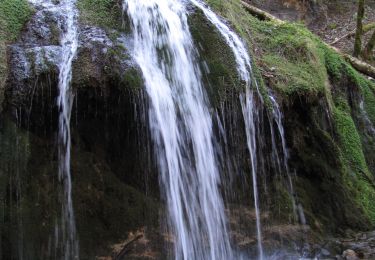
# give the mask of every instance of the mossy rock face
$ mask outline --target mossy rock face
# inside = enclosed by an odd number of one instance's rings
[[[0,6],[0,18],[2,27],[1,34],[5,34],[6,39],[10,41],[14,41],[18,37],[19,33],[23,27],[30,17],[32,10],[30,5],[27,1],[23,0],[4,0],[6,1],[1,1]],[[3,36],[5,35],[0,35]]]
[[[131,59],[120,33],[110,30],[111,25],[103,20],[86,23],[102,25],[104,29],[80,24],[79,44],[77,56],[73,62],[73,74],[72,85],[75,96],[71,121],[72,141],[72,155],[71,170],[73,182],[73,198],[81,258],[90,259],[113,252],[110,246],[126,240],[129,232],[141,229],[154,230],[158,228],[159,192],[156,171],[149,159],[151,147],[147,138],[148,132],[142,120],[147,117],[142,90],[143,80],[139,70]],[[56,138],[58,123],[58,112],[56,101],[58,94],[58,66],[60,61],[59,30],[49,12],[41,12],[33,17],[16,42],[9,47],[9,63],[11,72],[6,84],[5,116],[11,120],[0,120],[0,154],[8,154],[0,158],[9,159],[8,163],[0,166],[1,187],[0,192],[1,200],[5,206],[4,218],[1,227],[2,249],[0,258],[9,259],[14,256],[22,259],[22,254],[34,259],[51,258],[53,254],[48,249],[49,238],[53,240],[56,222],[61,216],[61,186],[58,180],[58,168]],[[41,38],[38,31],[40,23],[47,28]],[[33,219],[39,219],[42,225],[34,225]],[[111,8],[112,2],[105,6]]]
[[[1,113],[4,91],[5,83],[7,75],[7,51],[6,53],[7,44],[16,40],[25,24],[29,19],[32,13],[32,9],[29,4],[26,0],[5,0],[0,2],[0,111]]]
[[[84,259],[92,259],[97,256],[108,255],[112,250],[109,246],[126,240],[129,233],[140,229],[153,230],[159,226],[158,216],[159,210],[158,190],[154,191],[157,186],[157,176],[152,175],[152,167],[148,165],[147,157],[150,151],[146,154],[137,150],[138,146],[148,147],[147,142],[135,135],[145,136],[140,128],[141,123],[133,124],[139,120],[134,118],[134,104],[125,98],[120,102],[121,93],[118,89],[117,94],[111,93],[113,100],[107,100],[101,95],[89,98],[86,92],[78,93],[79,101],[73,111],[79,109],[79,113],[73,115],[72,123],[72,153],[71,170],[73,189],[72,194],[80,248],[80,256]],[[62,187],[58,179],[58,159],[55,138],[56,128],[49,129],[33,124],[27,126],[30,131],[23,130],[25,126],[19,126],[5,117],[0,119],[0,157],[2,162],[0,168],[0,199],[4,205],[1,209],[3,218],[0,232],[2,237],[2,257],[9,260],[11,256],[26,255],[33,258],[51,258],[51,252],[47,250],[49,239],[53,239],[56,222],[60,218]],[[57,118],[45,121],[57,126]],[[127,98],[133,98],[130,93]],[[36,218],[39,224],[35,225]],[[138,145],[137,141],[144,143]],[[123,151],[125,146],[127,151]]]
[[[292,108],[288,110],[286,118],[294,118],[294,120],[287,119],[286,125],[287,137],[291,151],[291,158],[290,163],[292,167],[296,169],[297,174],[296,185],[296,193],[300,202],[303,205],[307,222],[311,227],[320,232],[336,232],[349,227],[358,229],[365,228],[370,225],[369,218],[360,204],[353,196],[352,190],[347,185],[347,176],[344,171],[345,163],[342,159],[342,151],[334,129],[330,125],[332,121],[324,109],[324,104],[317,103],[315,106],[306,106],[306,103],[299,104],[295,103]]]
[[[245,12],[238,0],[208,0],[207,2],[228,21],[248,45],[254,58],[254,78],[259,81],[263,98],[272,90],[283,109],[287,142],[290,149],[290,169],[296,172],[295,188],[299,203],[303,206],[308,224],[315,230],[323,233],[340,232],[345,228],[366,229],[375,225],[374,190],[370,183],[374,175],[375,159],[374,139],[368,126],[375,123],[375,85],[359,74],[342,59],[299,24],[278,24],[260,21]],[[93,258],[98,255],[107,255],[110,245],[126,239],[128,232],[147,226],[158,227],[159,192],[157,170],[149,130],[147,126],[148,110],[141,72],[132,59],[124,43],[121,2],[116,0],[79,0],[77,4],[80,11],[80,46],[73,67],[73,87],[75,94],[72,116],[72,168],[74,205],[83,258]],[[0,145],[2,171],[0,193],[7,211],[1,228],[5,258],[17,251],[18,231],[23,230],[24,238],[34,242],[23,249],[26,255],[41,259],[40,252],[47,252],[48,241],[60,211],[57,175],[57,155],[55,139],[58,122],[58,113],[55,100],[57,96],[57,61],[48,59],[48,52],[44,51],[42,63],[38,63],[33,51],[27,50],[25,42],[34,32],[27,29],[13,48],[23,48],[23,56],[29,63],[28,73],[13,74],[8,80],[6,114],[20,125],[1,120]],[[189,17],[190,30],[200,56],[196,57],[200,64],[207,93],[213,108],[219,111],[221,119],[231,132],[226,153],[232,155],[239,168],[250,173],[244,128],[238,95],[244,91],[244,85],[239,79],[233,54],[220,35],[199,10],[193,10]],[[260,179],[269,182],[270,197],[260,195],[262,202],[268,199],[272,202],[261,210],[272,212],[273,223],[288,223],[293,206],[286,187],[273,176],[266,175],[273,170],[271,165]],[[251,208],[250,202],[251,176],[237,177],[236,194]],[[50,23],[48,37],[32,42],[40,47],[57,44],[55,23]],[[268,111],[261,107],[259,114],[259,127],[269,134]],[[260,149],[262,158],[271,158],[270,140],[265,140]],[[42,225],[37,227],[29,221],[40,218]],[[16,62],[10,54],[13,73],[17,71]],[[22,228],[13,216],[26,220]],[[215,125],[214,132],[219,132],[220,126]],[[22,28],[17,21],[16,32]],[[0,40],[0,48],[6,44]],[[244,181],[248,188],[243,191]],[[20,173],[16,177],[11,173]]]
[[[195,9],[194,12],[189,15],[188,19],[191,33],[200,56],[198,59],[199,60],[201,69],[204,75],[203,78],[209,98],[213,106],[215,107],[224,102],[234,93],[239,93],[244,90],[244,85],[241,84],[236,67],[237,67],[234,56],[231,50],[215,27],[209,22],[200,10]]]
[[[230,22],[232,26],[252,48],[255,62],[264,77],[266,85],[273,91],[284,111],[286,134],[291,154],[290,166],[297,171],[297,195],[306,211],[308,222],[320,232],[336,232],[343,228],[366,229],[374,225],[374,207],[368,203],[375,191],[371,185],[374,176],[373,165],[375,149],[369,145],[368,140],[374,140],[370,133],[373,122],[374,84],[358,73],[336,53],[325,45],[302,25],[298,24],[260,21],[246,12],[238,1],[209,0],[208,3],[219,13]],[[364,105],[361,111],[361,100]],[[367,126],[363,127],[366,120]]]

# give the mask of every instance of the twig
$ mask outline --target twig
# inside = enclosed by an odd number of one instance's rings
[[[131,239],[125,243],[122,249],[114,258],[114,260],[119,260],[123,259],[123,258],[128,251],[130,250],[129,247],[138,240],[143,237],[143,234],[139,234],[141,235],[138,235]]]

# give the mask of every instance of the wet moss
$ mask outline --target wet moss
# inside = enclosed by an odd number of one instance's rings
[[[251,25],[255,18],[250,15],[243,9],[240,1],[236,0],[222,1],[224,0],[208,0],[207,2],[215,11],[226,19],[230,24],[230,25],[239,35],[245,42],[249,46],[248,50],[251,57],[255,57],[256,52],[258,51],[255,42],[254,35],[252,34],[250,25]],[[272,105],[269,99],[269,93],[267,89],[266,83],[262,75],[264,74],[261,67],[255,64],[259,62],[254,59],[253,64],[253,80],[256,81],[261,95],[264,101],[266,108],[270,108]]]
[[[351,116],[347,111],[349,107],[342,99],[339,105],[338,104],[333,112],[334,119],[336,124],[336,128],[339,136],[340,137],[340,141],[345,159],[349,162],[350,166],[357,171],[361,170],[362,171],[366,172],[368,171],[362,148],[360,137],[357,130],[354,122]]]
[[[364,108],[368,115],[370,120],[372,121],[372,124],[375,124],[375,85],[370,83],[362,86],[362,91],[364,99]]]
[[[227,45],[225,41],[212,25],[206,20],[202,12],[198,10],[189,16],[189,20],[190,30],[199,52],[199,60],[204,77],[203,78],[211,102],[214,107],[217,107],[221,102],[225,102],[227,100],[228,96],[244,90],[244,86],[240,81],[236,67],[236,64],[234,56],[231,50]]]
[[[275,179],[273,184],[271,186],[275,188],[272,191],[274,201],[271,203],[270,208],[271,214],[271,218],[273,218],[273,222],[276,223],[278,222],[281,223],[284,221],[288,223],[293,223],[294,221],[293,210],[293,203],[292,198],[290,195],[290,193],[287,188],[289,186],[278,179]]]
[[[291,97],[295,96],[312,98],[324,95],[326,91],[327,73],[323,61],[324,58],[320,49],[320,45],[316,38],[301,25],[288,23],[278,24],[270,22],[264,22],[252,19],[251,26],[251,32],[254,36],[254,40],[257,46],[260,50],[260,55],[258,63],[270,76],[269,79],[270,87],[276,86],[280,94]]]
[[[372,202],[375,200],[375,190],[368,181],[368,179],[372,179],[371,173],[369,171],[363,151],[360,135],[352,118],[348,110],[351,108],[341,99],[333,112],[334,120],[335,118],[336,129],[338,133],[340,146],[341,148],[345,167],[344,170],[344,175],[346,179],[346,184],[355,196],[358,205],[360,205],[374,226],[375,224],[375,207]]]
[[[131,89],[135,91],[136,90],[140,90],[144,84],[143,81],[142,75],[140,71],[134,68],[131,68],[125,72],[122,79],[122,82],[126,87]]]
[[[262,60],[269,68],[274,68],[273,75],[274,76],[270,81],[272,86],[277,89],[278,92],[286,95],[287,96],[294,96],[294,95],[307,97],[312,96],[324,95],[325,87],[325,81],[326,79],[323,72],[319,68],[302,61],[290,62],[286,58],[276,55],[271,54],[263,56]]]

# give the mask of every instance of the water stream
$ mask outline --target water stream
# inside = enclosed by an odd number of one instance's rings
[[[230,245],[223,202],[219,189],[220,179],[214,145],[214,139],[212,131],[212,119],[208,109],[209,105],[203,88],[197,53],[190,33],[184,4],[180,1],[172,0],[159,1],[155,0],[142,1],[132,0],[125,0],[123,4],[124,10],[130,18],[133,29],[134,47],[133,54],[143,73],[146,87],[150,102],[149,121],[153,139],[156,147],[156,151],[161,174],[160,181],[167,203],[169,218],[169,230],[175,238],[174,251],[175,259],[233,259],[233,252]]]
[[[375,136],[375,127],[371,121],[366,111],[364,101],[365,100],[361,99],[359,105],[361,114],[364,119],[365,125],[367,130],[370,135]]]
[[[71,144],[70,121],[73,102],[73,94],[70,85],[72,77],[72,63],[77,51],[78,45],[78,35],[77,18],[78,14],[75,5],[75,0],[65,0],[60,3],[59,10],[63,18],[60,23],[63,33],[61,37],[62,55],[62,59],[59,68],[59,80],[58,84],[59,92],[58,100],[59,114],[59,131],[58,136],[59,144],[58,148],[59,156],[59,178],[63,185],[62,208],[61,222],[58,226],[57,232],[60,236],[61,241],[59,244],[62,248],[63,259],[79,259],[79,251],[72,199],[72,185],[70,167],[71,160],[70,156],[71,150]]]
[[[289,185],[289,192],[292,202],[294,219],[297,220],[299,219],[301,223],[301,220],[305,218],[300,215],[303,213],[297,213],[303,211],[301,205],[300,207],[301,211],[297,209],[297,205],[295,196],[296,194],[294,188],[292,175],[289,168],[288,162],[289,158],[289,154],[286,142],[285,133],[282,121],[283,120],[283,116],[280,109],[278,104],[275,99],[272,95],[269,95],[273,107],[271,120],[270,121],[271,136],[272,146],[273,159],[272,161],[276,164],[275,168],[277,172],[281,178],[286,177],[287,184]],[[281,142],[282,154],[281,160],[280,158],[277,147],[275,132],[273,126],[273,121],[276,123],[278,136]]]
[[[241,78],[246,84],[246,94],[240,96],[241,103],[245,126],[247,140],[247,144],[250,156],[252,175],[253,187],[254,205],[255,209],[259,259],[263,259],[264,257],[262,242],[262,237],[258,194],[257,173],[257,155],[256,130],[255,123],[257,119],[257,109],[254,103],[253,83],[255,83],[256,91],[258,91],[257,82],[252,80],[252,68],[250,56],[245,45],[238,35],[229,28],[206,4],[200,0],[190,0],[195,6],[202,10],[207,18],[217,29],[223,37],[233,52],[236,60],[238,72]],[[261,98],[261,95],[257,95]]]

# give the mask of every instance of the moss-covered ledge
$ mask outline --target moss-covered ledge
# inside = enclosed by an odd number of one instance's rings
[[[375,191],[371,184],[375,174],[370,166],[374,162],[375,147],[367,142],[375,137],[369,137],[363,124],[364,118],[366,112],[371,123],[375,125],[375,84],[359,73],[339,55],[333,50],[327,47],[321,40],[302,25],[288,22],[282,23],[270,21],[262,21],[248,13],[243,7],[240,0],[207,0],[208,4],[230,22],[232,26],[248,44],[254,59],[254,64],[260,72],[266,84],[276,95],[285,112],[285,126],[287,130],[288,143],[297,158],[292,158],[291,164],[301,170],[298,179],[307,181],[297,181],[297,190],[312,191],[302,198],[302,203],[310,214],[310,221],[314,222],[318,219],[326,223],[329,217],[328,211],[317,214],[318,207],[324,205],[313,205],[312,199],[319,190],[306,189],[306,185],[324,185],[330,189],[336,185],[345,196],[337,197],[338,203],[345,207],[356,209],[357,218],[365,222],[353,222],[354,218],[347,209],[343,209],[344,218],[340,224],[364,229],[369,228],[368,223],[375,225],[375,206],[370,202],[375,200]],[[328,139],[333,144],[326,146],[327,151],[322,151],[320,146],[315,147],[311,146],[307,152],[298,147],[315,141]],[[330,158],[335,158],[336,163],[327,168],[325,164],[328,157],[323,154],[328,153]],[[307,131],[313,131],[314,135],[298,134],[298,127]],[[340,176],[334,183],[330,184],[332,176]],[[326,173],[327,177],[321,176],[320,173]],[[317,182],[317,178],[321,178],[322,183]],[[361,101],[363,101],[363,110],[361,110]],[[299,116],[311,119],[307,121]]]
[[[95,26],[103,28],[107,30],[116,30],[121,31],[123,23],[122,18],[122,0],[78,0],[77,4],[80,14],[79,18],[81,23],[84,25]]]
[[[4,85],[6,80],[7,74],[7,44],[16,40],[20,33],[24,25],[30,18],[33,12],[33,10],[30,5],[26,0],[5,0],[0,2],[0,111],[1,113],[4,91]]]

